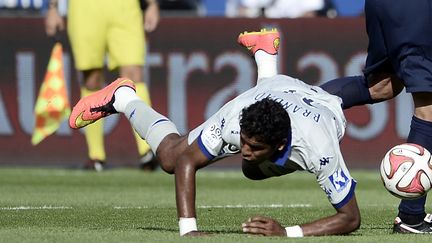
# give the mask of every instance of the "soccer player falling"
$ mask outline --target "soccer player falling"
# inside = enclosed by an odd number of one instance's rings
[[[318,183],[335,209],[336,214],[300,225],[285,227],[274,219],[260,216],[252,217],[242,225],[243,232],[256,235],[297,237],[342,234],[350,233],[360,227],[360,214],[354,194],[356,182],[351,176],[346,166],[340,150],[339,143],[344,134],[346,121],[341,108],[341,99],[324,91],[318,87],[309,85],[297,79],[277,73],[277,57],[280,38],[277,30],[262,30],[258,32],[246,32],[239,35],[238,42],[249,50],[254,57],[257,65],[258,75],[257,85],[231,100],[205,122],[184,136],[180,135],[175,125],[167,118],[154,110],[138,98],[132,81],[121,77],[95,94],[81,99],[73,109],[69,121],[72,128],[78,129],[90,124],[103,117],[116,113],[123,113],[140,136],[147,141],[158,158],[162,169],[168,173],[175,175],[176,198],[180,235],[201,235],[206,233],[198,231],[196,220],[195,196],[196,186],[196,171],[223,157],[241,153],[243,174],[249,179],[258,180],[289,174],[297,170],[304,170],[314,173]]]

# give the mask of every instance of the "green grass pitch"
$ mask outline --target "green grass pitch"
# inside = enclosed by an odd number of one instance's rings
[[[210,232],[209,236],[196,238],[179,237],[175,204],[174,177],[160,171],[153,173],[145,173],[136,169],[113,169],[98,173],[64,169],[30,168],[13,168],[1,167],[0,172],[0,242],[236,242],[266,242],[295,241],[289,238],[249,236],[242,233],[240,225],[251,215],[265,215],[275,217],[285,226],[299,224],[331,214],[335,212],[327,200],[326,196],[317,185],[313,175],[302,172],[263,181],[251,181],[243,177],[240,171],[224,171],[205,169],[197,173],[197,187],[198,226],[200,230]],[[396,214],[399,200],[387,193],[380,181],[378,171],[355,171],[351,172],[358,182],[356,193],[362,216],[362,226],[358,231],[346,236],[310,237],[294,240],[301,242],[430,242],[430,236],[422,235],[396,235],[391,233],[392,222]]]

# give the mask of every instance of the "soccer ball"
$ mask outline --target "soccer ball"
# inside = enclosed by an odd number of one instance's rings
[[[424,196],[431,187],[432,175],[432,164],[430,152],[421,146],[416,144],[408,143],[404,143],[391,148],[386,154],[381,163],[380,170],[381,178],[386,189],[393,195],[402,199],[415,199]]]

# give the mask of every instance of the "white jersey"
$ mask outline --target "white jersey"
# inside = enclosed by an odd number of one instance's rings
[[[318,87],[309,85],[297,79],[282,75],[278,75],[270,78],[263,79],[254,87],[240,95],[223,106],[219,111],[198,127],[189,133],[188,142],[192,143],[196,139],[203,153],[211,160],[217,159],[240,152],[240,116],[242,109],[266,97],[281,103],[288,113],[291,121],[292,134],[284,151],[260,165],[261,171],[268,176],[279,176],[300,168],[315,174],[317,181],[328,197],[331,203],[337,208],[342,207],[352,197],[356,183],[352,178],[346,166],[340,150],[339,143],[344,134],[346,121],[342,111],[340,98],[329,94]]]

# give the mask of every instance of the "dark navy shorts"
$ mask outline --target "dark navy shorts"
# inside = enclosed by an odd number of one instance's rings
[[[432,92],[432,0],[365,0],[365,8],[366,26],[369,39],[368,54],[364,73],[366,77],[371,73],[376,72],[389,72],[394,73],[403,80],[407,92]]]

